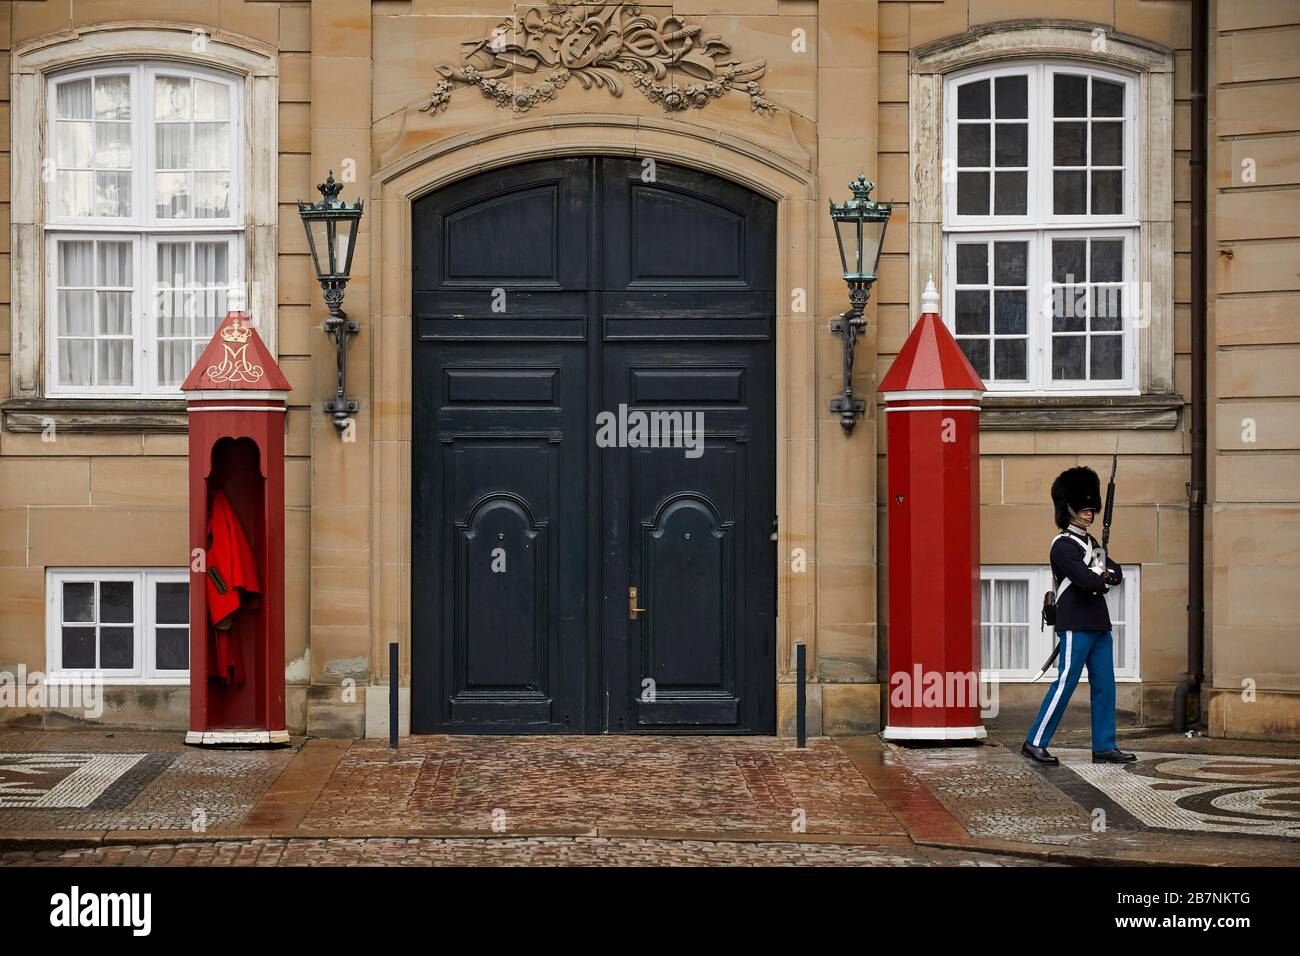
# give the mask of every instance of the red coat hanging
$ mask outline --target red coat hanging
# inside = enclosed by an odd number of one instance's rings
[[[244,674],[238,641],[232,631],[233,618],[241,606],[256,607],[260,592],[256,561],[246,535],[224,492],[219,490],[213,496],[206,532],[206,591],[208,612],[214,629],[213,656],[215,660],[214,674],[227,684],[243,683]]]

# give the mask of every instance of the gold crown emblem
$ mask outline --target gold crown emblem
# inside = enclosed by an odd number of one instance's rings
[[[228,342],[239,343],[244,343],[250,338],[251,330],[243,325],[237,318],[233,323],[223,328],[220,334],[223,339]]]

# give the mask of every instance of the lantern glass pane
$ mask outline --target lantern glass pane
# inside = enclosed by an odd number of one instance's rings
[[[341,223],[338,236],[339,248],[338,261],[341,272],[345,275],[350,275],[352,258],[355,251],[356,239],[356,234],[360,221],[359,217],[347,219]]]
[[[311,249],[316,270],[319,277],[330,275],[331,267],[329,256],[328,221],[323,219],[306,220]]]

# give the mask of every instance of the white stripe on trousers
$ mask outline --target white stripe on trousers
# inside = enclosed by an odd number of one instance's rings
[[[1057,688],[1052,700],[1043,716],[1033,742],[1034,746],[1041,746],[1041,741],[1044,729],[1061,697],[1070,667],[1072,646],[1072,630],[1067,630],[1065,634],[1065,646],[1062,664],[1058,672]]]

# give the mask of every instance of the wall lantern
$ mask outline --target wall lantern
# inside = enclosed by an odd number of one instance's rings
[[[324,331],[333,337],[337,355],[337,397],[324,403],[324,410],[332,415],[334,426],[341,432],[347,429],[351,416],[359,410],[359,402],[346,398],[346,349],[349,335],[359,332],[359,323],[348,319],[341,307],[355,249],[357,228],[362,214],[364,201],[348,204],[337,199],[343,184],[335,181],[331,170],[325,182],[316,186],[323,197],[317,204],[298,202],[299,212],[304,224],[314,265],[329,313],[324,325]]]
[[[865,412],[865,401],[853,398],[852,376],[857,339],[867,324],[863,314],[870,295],[870,290],[877,277],[877,266],[892,205],[871,200],[868,195],[875,186],[861,174],[849,184],[853,197],[841,205],[830,200],[830,214],[834,223],[845,281],[849,288],[850,310],[830,322],[830,330],[842,337],[844,350],[843,367],[843,393],[829,401],[830,410],[840,413],[840,423],[846,434],[851,433],[858,415]]]

